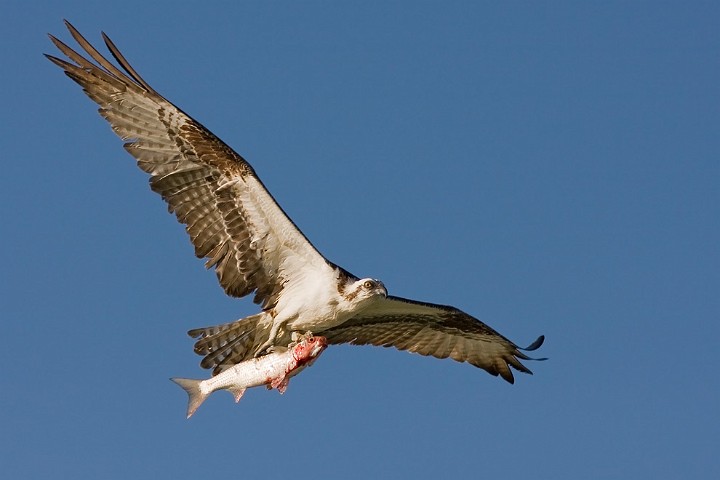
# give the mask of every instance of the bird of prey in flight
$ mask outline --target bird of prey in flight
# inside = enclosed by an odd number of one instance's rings
[[[433,304],[389,295],[384,284],[375,278],[359,278],[324,257],[289,218],[262,183],[252,166],[219,138],[152,88],[134,69],[104,32],[103,38],[117,65],[107,59],[66,21],[68,30],[81,49],[81,54],[50,34],[51,40],[66,58],[47,56],[99,106],[99,113],[125,142],[124,147],[149,176],[150,187],[166,201],[169,209],[185,227],[198,257],[206,259],[206,268],[213,268],[225,293],[233,298],[253,294],[261,312],[230,323],[191,330],[189,334],[196,339],[194,351],[204,357],[200,365],[216,374],[239,363],[288,345],[307,333],[327,338],[327,343],[383,346],[468,363],[513,383],[512,369],[532,373],[519,360],[531,360],[523,351],[535,350],[543,343],[543,335],[524,350],[484,323],[454,307]]]

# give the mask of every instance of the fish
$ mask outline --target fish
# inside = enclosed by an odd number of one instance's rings
[[[239,363],[208,379],[172,378],[170,379],[184,389],[188,395],[187,419],[191,417],[210,394],[218,390],[228,390],[233,396],[237,404],[248,388],[265,385],[269,389],[277,389],[282,395],[287,388],[290,379],[312,364],[328,346],[327,339],[321,336],[307,336],[283,351],[277,351]]]

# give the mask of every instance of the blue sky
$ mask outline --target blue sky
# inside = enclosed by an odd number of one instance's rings
[[[403,478],[711,478],[720,473],[718,455],[720,387],[716,346],[720,333],[720,108],[720,10],[713,2],[525,2],[225,2],[211,5],[124,1],[100,7],[74,2],[3,2],[2,59],[3,245],[0,425],[0,464],[5,478],[182,478],[186,477]],[[358,275],[380,277],[393,294],[461,307],[522,345],[545,333],[541,354],[550,360],[529,365],[536,375],[517,375],[513,386],[470,366],[372,347],[334,347],[292,382],[285,396],[255,388],[236,406],[228,394],[216,394],[187,422],[184,393],[167,379],[172,376],[204,377],[186,330],[229,321],[257,311],[250,300],[230,300],[193,255],[188,239],[87,98],[40,54],[53,51],[47,31],[69,41],[61,19],[67,18],[95,43],[106,30],[141,74],[161,93],[206,125],[251,162],[271,192],[314,244],[330,259]]]

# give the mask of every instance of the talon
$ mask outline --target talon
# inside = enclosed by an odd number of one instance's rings
[[[269,339],[266,341],[256,350],[254,355],[256,358],[267,354],[271,352],[274,345],[273,343],[275,339],[275,337],[271,335]]]

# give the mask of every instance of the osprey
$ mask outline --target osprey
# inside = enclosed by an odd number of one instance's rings
[[[50,39],[67,58],[47,57],[83,88],[85,93],[100,106],[99,113],[111,124],[113,131],[125,141],[124,147],[137,161],[138,166],[150,176],[150,187],[166,201],[169,209],[186,228],[198,257],[207,259],[206,268],[214,268],[220,284],[228,296],[241,297],[254,293],[254,302],[261,305],[261,312],[230,323],[191,330],[188,334],[196,339],[194,351],[203,356],[201,367],[213,369],[215,375],[243,361],[268,353],[276,347],[283,348],[307,333],[325,337],[329,344],[377,345],[469,363],[511,383],[515,381],[509,366],[521,372],[532,373],[519,359],[531,360],[522,351],[536,350],[544,341],[543,335],[523,350],[482,322],[456,308],[390,296],[382,282],[372,278],[359,278],[331,262],[319,253],[274,200],[249,163],[198,122],[160,95],[137,73],[107,36],[102,34],[105,43],[121,70],[99,53],[70,23],[65,21],[71,35],[91,60],[72,49],[50,34]]]

